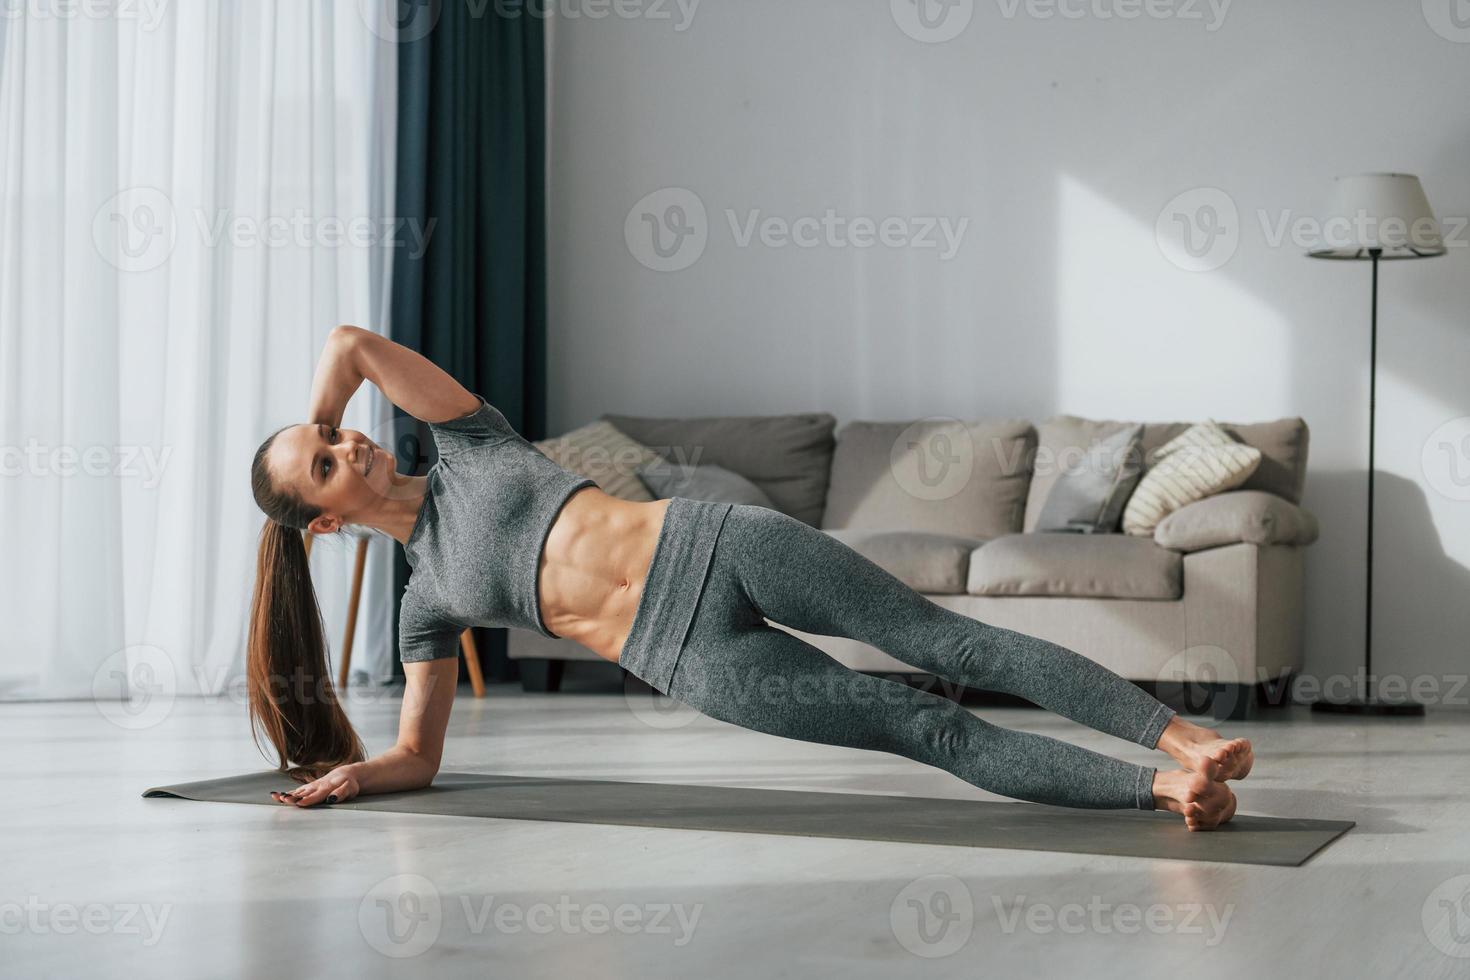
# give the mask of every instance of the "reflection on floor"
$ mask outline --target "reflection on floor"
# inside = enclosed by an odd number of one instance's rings
[[[961,976],[1047,973],[1129,977],[1465,975],[1470,969],[1470,713],[1441,710],[1423,720],[1361,722],[1285,708],[1225,731],[1254,738],[1259,761],[1239,790],[1242,813],[1354,819],[1358,827],[1300,869],[432,816],[314,811],[139,798],[148,786],[270,767],[249,739],[243,702],[225,697],[176,700],[167,712],[133,717],[83,701],[0,705],[11,793],[0,848],[0,921],[5,975],[333,976],[401,970],[444,976]],[[462,692],[451,723],[445,769],[983,799],[989,796],[945,773],[890,755],[795,742],[742,730],[616,686],[571,683],[560,695],[526,695],[512,685],[493,685],[484,701]],[[972,708],[995,723],[1061,737],[1136,762],[1163,764],[1167,759],[1030,708]],[[373,752],[390,744],[397,726],[397,694],[352,692],[350,712]]]

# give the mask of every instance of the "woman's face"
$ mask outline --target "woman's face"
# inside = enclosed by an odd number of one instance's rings
[[[313,424],[301,424],[282,430],[271,445],[268,464],[277,487],[291,487],[305,502],[323,511],[308,528],[314,533],[323,534],[335,532],[341,525],[358,523],[374,514],[389,494],[396,468],[396,460],[389,451],[380,447],[358,431]]]

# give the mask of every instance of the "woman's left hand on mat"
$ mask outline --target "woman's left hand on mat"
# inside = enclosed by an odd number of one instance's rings
[[[353,799],[359,792],[358,782],[347,765],[332,770],[320,778],[305,784],[299,789],[288,793],[276,791],[271,792],[272,798],[287,805],[308,806],[324,802],[331,803],[341,803]]]

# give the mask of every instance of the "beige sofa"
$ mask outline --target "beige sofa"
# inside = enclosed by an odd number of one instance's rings
[[[1051,484],[1069,467],[1097,465],[1087,448],[1128,423],[1058,416],[1046,421],[925,419],[914,422],[850,422],[837,431],[830,413],[792,415],[670,419],[607,415],[602,418],[677,464],[715,463],[742,474],[766,492],[776,507],[839,538],[941,605],[989,623],[1033,634],[1067,646],[1146,686],[1184,712],[1211,710],[1217,717],[1248,718],[1260,703],[1279,699],[1302,660],[1303,549],[1317,538],[1317,521],[1299,505],[1306,473],[1308,430],[1303,419],[1223,425],[1235,438],[1262,451],[1262,464],[1241,487],[1189,505],[1164,518],[1151,537],[1035,531]],[[555,690],[564,660],[598,659],[575,642],[510,631],[507,652],[519,661],[528,690]],[[912,668],[864,642],[788,630],[856,670],[913,674]],[[1145,470],[1155,451],[1189,424],[1145,423],[1142,448]]]

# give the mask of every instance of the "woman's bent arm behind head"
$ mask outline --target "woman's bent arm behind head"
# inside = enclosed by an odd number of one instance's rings
[[[318,361],[312,387],[308,421],[335,427],[339,425],[348,402],[364,380],[371,381],[390,402],[417,419],[431,423],[450,421],[469,414],[478,408],[480,401],[449,374],[424,356],[381,335],[353,326],[344,325],[333,329]]]

